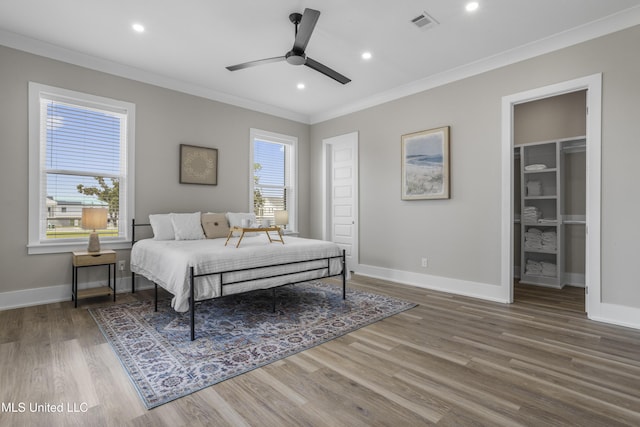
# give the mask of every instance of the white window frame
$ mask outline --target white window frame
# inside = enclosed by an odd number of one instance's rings
[[[286,157],[287,161],[285,175],[285,184],[287,191],[289,222],[286,229],[287,233],[298,233],[298,139],[297,137],[251,128],[250,133],[249,180],[249,211],[253,213],[254,199],[254,146],[256,140],[264,141],[282,144],[288,147],[289,153]]]
[[[135,142],[135,104],[41,84],[29,81],[28,97],[29,119],[29,173],[28,254],[58,253],[86,249],[89,239],[61,239],[41,240],[41,215],[46,214],[46,184],[42,182],[41,175],[47,150],[41,142],[41,132],[47,132],[43,127],[40,104],[41,98],[51,99],[79,106],[117,112],[126,116],[126,124],[125,137],[123,142],[124,148],[121,152],[121,164],[125,173],[121,172],[120,191],[119,237],[100,240],[102,249],[129,249],[131,242],[130,220],[134,217],[134,164]]]

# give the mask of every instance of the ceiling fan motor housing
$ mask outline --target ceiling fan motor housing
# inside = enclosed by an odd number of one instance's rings
[[[297,52],[293,50],[290,50],[285,56],[285,58],[288,63],[292,65],[304,65],[306,62],[306,55],[303,53]]]

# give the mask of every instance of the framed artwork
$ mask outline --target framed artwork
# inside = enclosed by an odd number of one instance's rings
[[[188,184],[217,185],[217,176],[218,150],[213,148],[193,146],[192,145],[180,144],[180,183]]]
[[[441,199],[449,199],[449,126],[402,135],[401,139],[402,161],[402,200]]]

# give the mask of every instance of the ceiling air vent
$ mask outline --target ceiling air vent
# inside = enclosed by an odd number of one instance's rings
[[[421,14],[411,20],[412,23],[419,28],[423,29],[427,29],[438,25],[438,23],[435,19],[425,12],[422,12]]]

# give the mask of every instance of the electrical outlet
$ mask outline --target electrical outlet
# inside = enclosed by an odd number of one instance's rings
[[[125,269],[125,260],[119,260],[118,263],[118,267],[119,271],[124,271]]]
[[[423,268],[427,268],[428,266],[428,259],[424,257],[423,257],[421,261],[421,265]]]

